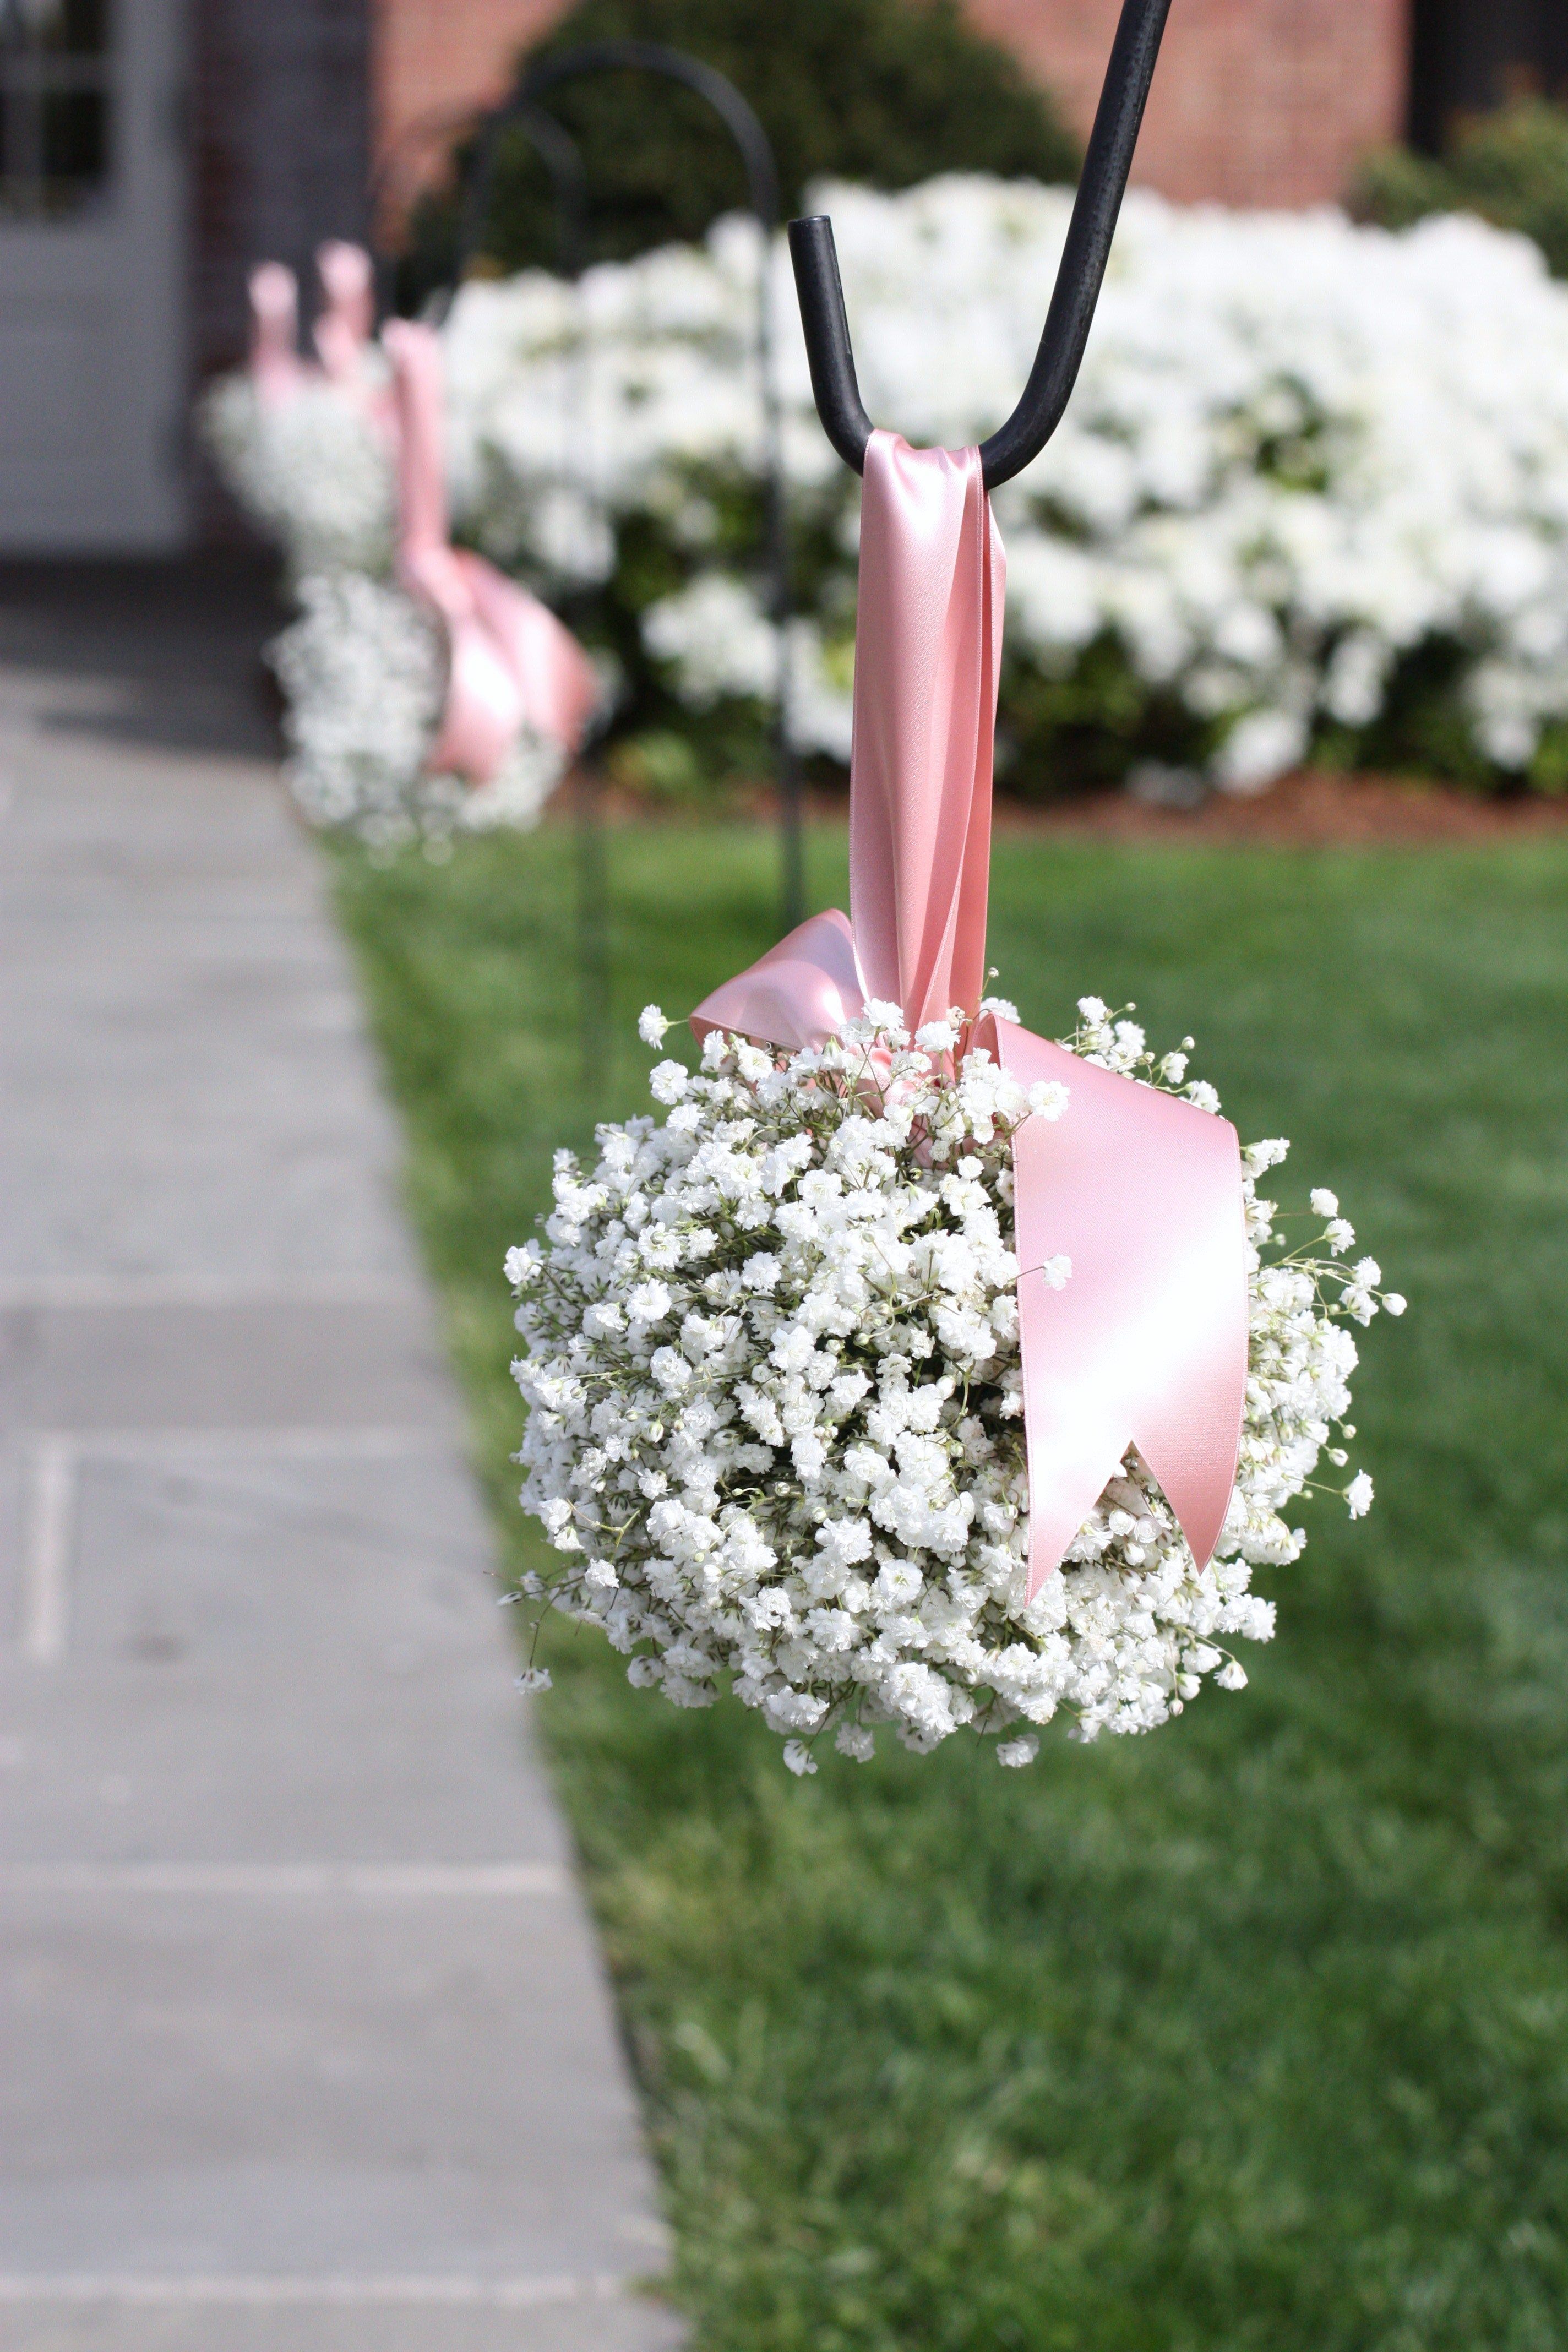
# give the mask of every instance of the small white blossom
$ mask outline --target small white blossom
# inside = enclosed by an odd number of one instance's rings
[[[958,1041],[958,1030],[950,1020],[924,1024],[914,1034],[914,1045],[927,1054],[939,1055],[951,1052]]]
[[[1363,1517],[1371,1508],[1373,1499],[1373,1484],[1369,1475],[1363,1471],[1358,1474],[1351,1482],[1345,1492],[1345,1497],[1350,1515],[1353,1518]]]
[[[670,1024],[658,1004],[650,1003],[644,1007],[638,1018],[638,1036],[644,1044],[656,1048],[660,1045]]]
[[[839,1751],[855,1761],[869,1761],[875,1754],[874,1733],[862,1726],[846,1722],[840,1726],[836,1735],[835,1745]]]

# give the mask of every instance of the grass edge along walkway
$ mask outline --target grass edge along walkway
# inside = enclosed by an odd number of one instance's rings
[[[1153,1043],[1188,1033],[1244,1134],[1289,1133],[1296,1149],[1273,1187],[1287,1205],[1331,1184],[1412,1312],[1368,1335],[1355,1418],[1380,1502],[1364,1524],[1313,1504],[1304,1561],[1258,1580],[1281,1602],[1279,1641],[1248,1655],[1249,1691],[1210,1696],[1152,1738],[1079,1748],[1053,1737],[1031,1771],[1005,1774],[971,1744],[790,1780],[771,1735],[732,1705],[689,1716],[626,1686],[621,1664],[593,1636],[557,1628],[542,1723],[585,1860],[659,2156],[700,2352],[1552,2352],[1568,2341],[1568,1501],[1561,1404],[1568,1345],[1568,852],[1552,843],[1422,853],[1147,849],[1007,838],[996,854],[990,955],[1031,1025],[1059,1032],[1080,992],[1137,1002]],[[448,865],[339,857],[339,890],[409,1137],[409,1190],[469,1387],[479,1446],[511,1559],[530,1556],[507,1457],[519,1435],[500,1253],[531,1229],[553,1147],[644,1104],[635,1013],[649,998],[677,1015],[776,936],[772,844],[741,828],[666,828],[612,839],[617,1032],[593,1103],[576,1065],[569,841],[552,834],[465,842]],[[813,841],[815,903],[842,903],[842,835]]]

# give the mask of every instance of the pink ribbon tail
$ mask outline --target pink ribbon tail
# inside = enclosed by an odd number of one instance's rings
[[[598,679],[583,648],[549,609],[479,555],[453,549],[449,540],[444,474],[441,352],[437,337],[427,326],[396,320],[386,327],[383,339],[393,366],[398,423],[399,573],[408,590],[439,618],[448,646],[448,679],[439,730],[427,763],[433,772],[460,774],[473,783],[486,783],[496,774],[526,726],[552,739],[569,757],[578,750],[597,701]]]
[[[1223,1528],[1235,1480],[1246,1389],[1248,1335],[1247,1259],[1237,1134],[1227,1120],[1102,1068],[1006,1021],[984,1015],[973,1036],[1024,1087],[1056,1080],[1068,1090],[1068,1107],[1057,1121],[1030,1116],[1014,1135],[1016,1245],[1030,1499],[1028,1592],[1031,1599],[1067,1551],[1131,1445],[1163,1489],[1200,1568],[1209,1561]],[[1058,1255],[1070,1262],[1070,1276],[1055,1289],[1041,1270]]]
[[[1160,1484],[1201,1568],[1214,1555],[1234,1489],[1248,1362],[1247,1269],[1238,1140],[1228,1121],[1097,1066],[979,1007],[984,978],[994,740],[1005,563],[984,489],[978,452],[917,451],[878,431],[866,457],[851,769],[850,920],[836,911],[810,919],[750,969],[707,997],[690,1018],[699,1037],[718,1027],[793,1051],[820,1045],[874,999],[898,1003],[910,1030],[958,1008],[974,1024],[970,1038],[1025,1087],[1058,1081],[1069,1096],[1061,1118],[1026,1117],[1014,1136],[1016,1238],[1029,1502],[1029,1597],[1059,1564],[1132,1445]],[[1070,1260],[1070,1276],[1056,1289],[1042,1270],[1056,1257]]]

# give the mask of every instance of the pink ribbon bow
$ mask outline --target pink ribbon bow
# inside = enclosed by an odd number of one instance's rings
[[[808,919],[748,971],[709,995],[690,1018],[699,1037],[717,1027],[792,1050],[822,1045],[872,998],[899,1003],[910,1031],[962,1007],[972,1048],[984,1048],[1022,1086],[1060,1081],[1069,1099],[1058,1121],[1026,1118],[1014,1135],[1016,1239],[1029,1501],[1028,1596],[1054,1571],[1131,1445],[1162,1486],[1201,1568],[1214,1554],[1234,1488],[1248,1358],[1247,1274],[1237,1138],[1228,1121],[1099,1066],[979,1007],[984,985],[993,755],[1006,566],[974,451],[914,450],[891,433],[875,432],[867,453],[861,533],[850,800],[850,919],[836,910]],[[1043,1268],[1058,1255],[1072,1264],[1065,1287],[1052,1289]]]
[[[442,446],[441,346],[433,330],[421,324],[395,320],[384,329],[383,341],[393,366],[399,439],[399,574],[406,587],[437,615],[447,638],[449,677],[440,729],[427,763],[433,772],[455,772],[478,784],[493,778],[525,725],[553,740],[569,756],[578,749],[598,697],[598,680],[582,647],[548,608],[478,555],[450,546]]]

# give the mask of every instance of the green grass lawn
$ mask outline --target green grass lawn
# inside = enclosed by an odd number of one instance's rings
[[[1152,1738],[1080,1748],[1052,1738],[1026,1773],[958,1738],[927,1761],[893,1752],[791,1780],[773,1738],[734,1706],[688,1715],[625,1685],[622,1664],[593,1635],[558,1629],[542,1718],[588,1869],[679,2239],[678,2289],[706,2352],[1542,2352],[1568,2344],[1568,854],[1554,845],[1415,854],[1127,849],[1013,837],[997,844],[991,957],[1032,1025],[1061,1030],[1080,992],[1137,1002],[1154,1042],[1190,1032],[1244,1135],[1290,1134],[1297,1150],[1271,1186],[1287,1205],[1331,1184],[1411,1313],[1368,1334],[1355,1419],[1380,1502],[1366,1523],[1314,1505],[1304,1561],[1258,1580],[1281,1604],[1278,1642],[1248,1655],[1249,1690],[1215,1694]],[[448,866],[342,858],[340,888],[410,1135],[410,1192],[450,1313],[506,1542],[528,1554],[506,1457],[520,1429],[501,1251],[531,1230],[553,1146],[640,1105],[647,1061],[632,1025],[648,998],[679,1014],[775,936],[771,845],[742,829],[618,835],[611,846],[618,1032],[597,1106],[585,1104],[576,1057],[571,844],[560,835],[465,843]],[[842,837],[815,843],[816,902],[842,902]]]

